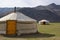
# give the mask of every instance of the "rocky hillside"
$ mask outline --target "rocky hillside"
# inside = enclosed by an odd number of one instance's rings
[[[53,3],[52,4],[45,6],[39,6],[32,8],[20,8],[22,9],[18,10],[26,15],[30,16],[30,17],[35,19],[39,21],[39,20],[44,19],[46,19],[52,22],[60,22],[60,5],[57,5]]]

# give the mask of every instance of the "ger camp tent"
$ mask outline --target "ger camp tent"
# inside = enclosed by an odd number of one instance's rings
[[[1,18],[0,19],[0,34],[4,34],[3,33],[8,35],[11,34],[11,35],[14,34],[18,34],[19,35],[23,33],[33,33],[37,32],[37,29],[36,20],[31,18],[27,16],[22,13],[18,12],[13,12]]]
[[[40,20],[39,23],[40,24],[46,25],[50,23],[49,22],[48,20]]]

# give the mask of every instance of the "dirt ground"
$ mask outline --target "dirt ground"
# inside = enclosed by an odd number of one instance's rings
[[[25,34],[20,36],[13,36],[13,37],[8,37],[8,36],[0,35],[0,40],[60,40],[60,37],[56,37],[52,35],[46,34],[40,36],[40,35],[37,35],[37,34],[28,34],[28,35],[25,35]],[[47,35],[47,36],[44,36],[44,35]],[[44,37],[43,36],[44,36]]]

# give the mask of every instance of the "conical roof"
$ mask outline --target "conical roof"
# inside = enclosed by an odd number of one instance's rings
[[[41,20],[38,22],[50,22],[47,20]]]
[[[36,20],[31,18],[27,16],[22,13],[18,12],[15,12],[11,13],[1,18],[0,17],[0,21],[2,21],[13,20],[24,21],[36,21]]]

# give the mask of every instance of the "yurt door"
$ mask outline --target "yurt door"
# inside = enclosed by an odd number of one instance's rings
[[[16,21],[12,20],[8,20],[10,21],[7,21],[7,25],[6,34],[9,35],[15,35],[16,33]]]

